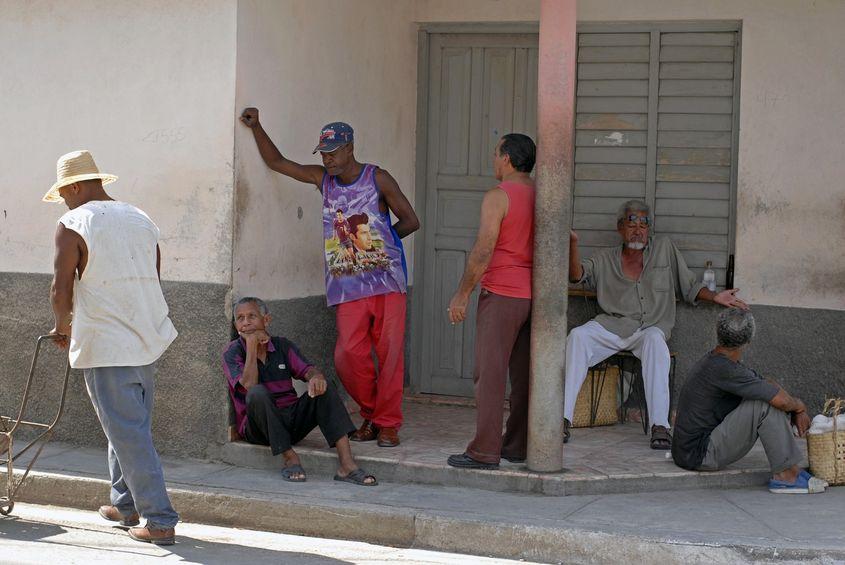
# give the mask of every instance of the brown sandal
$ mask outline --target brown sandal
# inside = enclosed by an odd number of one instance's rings
[[[368,474],[362,469],[359,468],[344,476],[337,474],[333,477],[335,481],[346,482],[362,486],[377,486],[378,482],[374,475]]]
[[[360,428],[351,435],[349,439],[352,441],[365,442],[376,440],[379,429],[369,420],[364,420]]]
[[[667,450],[671,449],[671,443],[672,439],[670,434],[668,428],[661,426],[654,425],[651,429],[651,436],[650,445],[652,449],[659,450]]]

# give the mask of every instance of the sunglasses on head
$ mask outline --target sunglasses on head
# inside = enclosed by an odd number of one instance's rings
[[[646,226],[650,226],[650,218],[647,216],[640,216],[636,214],[629,214],[626,220],[629,225],[640,224]]]

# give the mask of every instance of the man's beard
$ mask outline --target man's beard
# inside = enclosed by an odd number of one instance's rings
[[[625,245],[627,248],[635,250],[641,250],[645,248],[645,243],[641,242],[627,242]]]

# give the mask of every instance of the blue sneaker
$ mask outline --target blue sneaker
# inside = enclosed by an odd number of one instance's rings
[[[801,469],[800,474],[808,479],[808,480],[814,476],[810,474],[807,470],[803,469]],[[823,479],[816,477],[815,477],[818,481],[822,483],[823,487],[825,488],[829,487],[829,483]]]
[[[776,494],[812,494],[824,492],[825,489],[824,482],[808,473],[799,473],[796,479],[793,483],[771,479],[768,484],[769,491]]]

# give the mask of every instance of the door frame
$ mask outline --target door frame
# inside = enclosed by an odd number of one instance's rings
[[[429,72],[431,34],[539,34],[539,22],[509,22],[431,22],[418,24],[417,41],[417,106],[415,162],[415,184],[414,207],[422,226],[427,226],[426,209],[428,170],[429,96],[430,81]],[[729,214],[729,253],[734,254],[736,243],[737,172],[739,141],[740,105],[740,71],[742,59],[742,20],[645,20],[639,21],[578,22],[576,33],[587,32],[643,32],[656,30],[677,32],[728,31],[738,32],[735,48],[734,69],[732,163]],[[411,291],[409,393],[418,394],[422,380],[423,333],[421,329],[423,310],[423,293],[421,284],[424,279],[426,239],[426,228],[422,227],[423,237],[415,240],[413,268],[414,285]]]
[[[417,35],[418,40],[417,73],[417,117],[415,163],[415,186],[414,207],[422,226],[427,225],[426,208],[428,171],[429,95],[430,81],[429,72],[431,35],[436,34],[539,34],[539,22],[449,22],[445,23],[420,23]],[[413,277],[414,282],[411,297],[409,388],[411,393],[416,394],[420,392],[422,377],[423,334],[422,330],[423,302],[424,294],[421,283],[424,279],[425,251],[428,237],[433,237],[433,233],[428,233],[423,227],[423,237],[415,240],[414,250]]]

